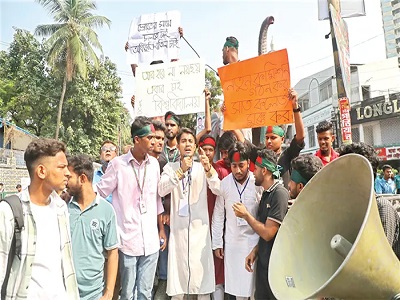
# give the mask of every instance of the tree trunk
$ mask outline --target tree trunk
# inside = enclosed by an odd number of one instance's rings
[[[60,98],[59,103],[57,119],[56,128],[55,139],[58,140],[61,120],[62,111],[63,103],[66,91],[67,81],[67,75],[65,75],[63,83],[62,93]]]

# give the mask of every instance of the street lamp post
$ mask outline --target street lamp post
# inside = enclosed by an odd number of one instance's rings
[[[337,107],[333,107],[331,113],[331,122],[333,126],[333,132],[335,136],[335,140],[333,142],[333,147],[336,149],[340,147],[341,136],[340,119],[339,112]]]

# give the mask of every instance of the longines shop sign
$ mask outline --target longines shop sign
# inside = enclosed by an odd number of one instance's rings
[[[373,101],[367,100],[362,102],[360,107],[352,108],[350,113],[352,125],[389,118],[400,116],[400,101],[396,99],[391,99],[387,101],[381,98],[378,100]]]

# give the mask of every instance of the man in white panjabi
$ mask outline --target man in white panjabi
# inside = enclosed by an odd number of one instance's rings
[[[170,162],[164,167],[158,187],[160,197],[171,193],[170,226],[168,269],[167,294],[174,299],[183,299],[185,294],[196,295],[198,300],[210,299],[210,295],[215,289],[214,267],[209,226],[209,221],[207,203],[207,185],[205,173],[200,163],[194,162],[192,158],[196,148],[196,141],[195,134],[189,129],[183,128],[177,137],[180,160],[176,162]]]
[[[252,296],[254,292],[254,273],[247,272],[244,266],[245,259],[248,254],[258,243],[259,237],[244,219],[236,217],[231,205],[238,202],[243,203],[252,214],[256,215],[263,190],[255,186],[255,180],[253,174],[249,170],[249,149],[241,142],[236,142],[230,150],[228,156],[231,162],[231,170],[233,171],[218,184],[218,177],[213,176],[208,179],[210,188],[218,197],[215,205],[212,222],[212,245],[215,255],[220,258],[224,258],[225,288],[225,292],[236,297],[237,300],[245,300]],[[225,245],[223,237],[225,227]]]

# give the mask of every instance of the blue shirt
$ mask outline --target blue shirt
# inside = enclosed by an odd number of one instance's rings
[[[102,167],[101,167],[94,172],[94,173],[92,185],[93,185],[93,189],[97,192],[97,184],[101,179],[104,174],[103,170],[102,172]],[[105,199],[110,203],[112,203],[112,194],[109,194]]]
[[[384,178],[380,178],[378,176],[375,180],[375,192],[378,194],[394,194],[396,191],[395,185],[393,180],[389,178],[390,179],[386,180]]]
[[[105,251],[114,249],[118,247],[119,241],[117,233],[116,216],[112,205],[103,198],[97,195],[93,202],[82,212],[78,204],[73,197],[68,204],[68,208],[70,221],[71,239],[73,258],[80,295],[81,300],[85,300],[92,299],[102,294],[104,287]]]

